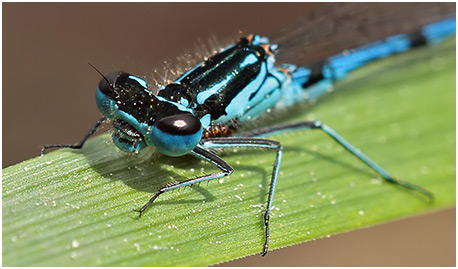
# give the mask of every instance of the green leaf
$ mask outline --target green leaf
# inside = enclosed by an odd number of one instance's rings
[[[243,149],[224,153],[224,157],[237,171],[228,178],[163,194],[140,220],[132,210],[141,207],[157,189],[167,183],[213,172],[217,169],[191,157],[171,158],[149,152],[134,157],[120,152],[112,145],[108,133],[88,141],[83,150],[59,150],[3,169],[3,266],[171,266],[209,265],[261,252],[264,239],[263,208],[266,199],[275,152]],[[455,43],[451,41],[438,47],[417,50],[372,64],[354,73],[344,82],[338,84],[335,92],[307,110],[294,112],[288,121],[295,121],[318,118],[335,129],[394,175],[431,190],[436,196],[435,204],[428,204],[423,197],[394,185],[385,183],[372,171],[319,131],[306,131],[271,137],[284,145],[284,155],[271,218],[271,250],[278,248],[423,212],[455,205],[455,71]]]

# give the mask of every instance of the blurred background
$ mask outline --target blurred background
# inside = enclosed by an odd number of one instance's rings
[[[321,4],[295,3],[138,3],[133,4],[115,3],[84,3],[72,4],[50,3],[3,3],[3,167],[37,156],[42,145],[52,143],[76,143],[101,115],[95,104],[95,89],[100,77],[87,63],[93,64],[103,73],[121,70],[138,75],[151,75],[155,67],[162,69],[164,60],[171,59],[173,63],[176,57],[193,50],[201,40],[205,42],[214,36],[226,42],[238,39],[240,35],[239,31],[269,35],[296,20]],[[456,250],[456,232],[455,209],[449,209],[307,243],[270,252],[264,259],[258,255],[223,264],[225,266],[455,266]]]

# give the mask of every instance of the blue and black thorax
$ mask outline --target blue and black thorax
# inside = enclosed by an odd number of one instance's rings
[[[102,113],[108,118],[113,120],[113,141],[121,150],[129,152],[137,152],[147,146],[154,146],[164,154],[172,156],[180,156],[190,152],[200,141],[202,137],[228,136],[237,128],[237,124],[242,123],[266,110],[265,101],[279,89],[286,78],[284,74],[274,70],[273,46],[269,45],[267,39],[252,35],[242,39],[237,43],[224,49],[219,53],[203,62],[181,76],[173,83],[166,86],[155,95],[149,90],[146,82],[138,77],[122,72],[111,73],[101,80],[97,92],[97,104]],[[262,110],[258,108],[263,103]]]

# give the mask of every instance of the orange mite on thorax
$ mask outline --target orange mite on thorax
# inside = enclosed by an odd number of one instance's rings
[[[202,137],[202,138],[221,137],[227,137],[232,136],[232,135],[235,131],[238,128],[234,126],[222,125],[211,125],[209,129],[204,130]]]

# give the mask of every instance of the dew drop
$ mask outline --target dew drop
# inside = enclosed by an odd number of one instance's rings
[[[71,246],[73,247],[71,248],[77,248],[81,245],[80,244],[77,240],[72,240]]]

